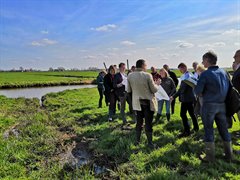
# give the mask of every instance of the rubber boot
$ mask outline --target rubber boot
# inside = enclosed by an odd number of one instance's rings
[[[215,160],[215,146],[214,142],[205,142],[205,154],[201,155],[200,154],[200,159],[204,162],[209,163],[213,163]]]
[[[160,120],[161,116],[161,114],[157,113],[155,120],[155,123],[158,124]]]
[[[146,134],[148,142],[148,146],[150,149],[154,149],[154,144],[152,142],[152,132],[146,132]]]
[[[170,121],[170,114],[166,114],[167,120]]]
[[[233,152],[232,148],[232,144],[233,143],[224,141],[223,143],[224,147],[224,151],[225,155],[224,157],[227,162],[231,162],[232,160]]]

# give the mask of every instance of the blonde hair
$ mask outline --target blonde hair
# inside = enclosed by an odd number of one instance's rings
[[[165,70],[167,69],[162,68],[158,71],[160,72],[163,71],[165,73],[166,77],[169,77],[169,73]]]
[[[199,71],[201,73],[207,69],[201,64],[200,64],[198,65],[197,66],[196,71]]]

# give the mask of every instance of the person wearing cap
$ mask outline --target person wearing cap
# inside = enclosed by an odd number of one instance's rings
[[[104,77],[106,74],[106,73],[104,70],[100,72],[97,78],[97,85],[100,98],[99,99],[98,108],[102,108],[102,101],[105,89],[104,84]]]

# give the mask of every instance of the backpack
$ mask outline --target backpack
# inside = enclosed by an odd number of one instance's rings
[[[226,113],[228,116],[232,116],[236,113],[240,111],[240,95],[236,88],[233,87],[231,83],[227,94],[227,96],[225,101],[226,105]]]
[[[235,122],[236,121],[234,117],[234,114],[240,111],[240,95],[237,89],[233,87],[233,85],[231,81],[230,80],[229,78],[230,86],[229,84],[229,89],[227,94],[225,102],[226,106],[226,112],[229,129],[230,128],[232,127],[232,120],[233,118]]]

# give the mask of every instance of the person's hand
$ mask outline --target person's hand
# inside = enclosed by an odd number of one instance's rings
[[[161,79],[157,79],[156,81],[155,79],[155,84],[157,84],[159,86],[161,83]]]
[[[117,84],[118,89],[119,88],[123,86],[123,84],[121,83],[119,84]]]
[[[170,101],[173,101],[174,99],[172,95],[170,98]]]

